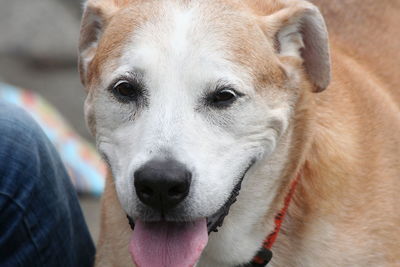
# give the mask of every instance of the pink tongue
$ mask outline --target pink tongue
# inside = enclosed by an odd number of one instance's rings
[[[130,242],[129,249],[133,260],[138,267],[192,267],[196,263],[208,241],[208,236],[206,219],[202,219],[195,222],[185,223],[161,222],[149,223],[138,220],[135,223],[134,231]]]

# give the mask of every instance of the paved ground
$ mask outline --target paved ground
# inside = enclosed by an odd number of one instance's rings
[[[79,29],[80,8],[81,0],[15,0],[11,1],[0,1],[0,79],[11,84],[33,90],[39,93],[56,107],[82,136],[92,141],[92,139],[86,128],[83,118],[83,105],[85,94],[79,81],[76,65],[77,44]],[[96,241],[99,230],[99,199],[85,196],[80,199],[88,223],[93,236]]]
[[[93,197],[81,196],[80,199],[81,205],[87,222],[89,227],[89,229],[95,242],[97,243],[99,232],[99,214],[100,210],[99,199]]]

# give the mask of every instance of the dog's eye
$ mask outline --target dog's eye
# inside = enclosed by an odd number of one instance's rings
[[[131,81],[121,80],[114,85],[112,90],[114,94],[115,95],[121,100],[128,101],[137,99],[141,91],[141,87],[139,83]]]
[[[213,106],[220,107],[226,107],[233,103],[236,99],[237,99],[238,95],[234,89],[228,88],[223,88],[218,90],[210,96],[210,101]]]

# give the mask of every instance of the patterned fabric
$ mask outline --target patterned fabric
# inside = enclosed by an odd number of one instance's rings
[[[105,182],[106,168],[93,146],[76,133],[72,129],[61,115],[51,105],[38,95],[30,91],[17,88],[0,82],[0,99],[7,102],[14,104],[26,110],[37,122],[42,128],[48,137],[52,142],[61,156],[73,183],[78,192],[99,195],[103,192]]]

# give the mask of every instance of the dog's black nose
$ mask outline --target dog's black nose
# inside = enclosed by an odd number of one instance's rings
[[[134,183],[137,195],[143,203],[160,211],[166,211],[174,207],[185,199],[189,192],[191,181],[191,172],[187,170],[183,164],[173,159],[168,159],[166,160],[151,160],[138,169],[134,174]]]

